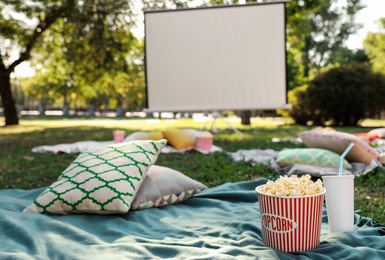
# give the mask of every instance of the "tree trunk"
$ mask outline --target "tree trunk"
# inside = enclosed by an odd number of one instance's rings
[[[116,109],[116,117],[124,117],[125,115],[123,108],[120,106],[119,105]]]
[[[15,101],[13,98],[11,88],[10,73],[7,71],[2,70],[4,69],[0,69],[0,94],[4,111],[5,122],[5,126],[14,125],[18,125],[19,121],[15,103]]]
[[[250,110],[240,111],[241,123],[243,125],[251,125],[251,120],[250,122],[251,114],[252,114]]]
[[[69,116],[69,106],[68,105],[64,105],[62,109],[63,113],[63,116]]]
[[[88,117],[93,117],[95,114],[95,106],[91,105],[89,105],[88,110]]]

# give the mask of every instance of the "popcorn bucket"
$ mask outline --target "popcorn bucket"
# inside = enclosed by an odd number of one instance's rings
[[[208,151],[210,150],[213,144],[213,137],[196,137],[196,148],[203,150]]]
[[[259,206],[260,208],[263,240],[266,246],[279,250],[288,252],[305,251],[314,249],[318,247],[320,243],[320,239],[324,196],[326,190],[319,194],[304,196],[277,196],[259,192],[264,185],[260,185],[255,189],[258,194]]]
[[[211,150],[211,148],[213,144],[213,136],[210,132],[206,131],[202,132],[199,132],[195,138],[195,147],[198,149],[207,151]]]
[[[123,130],[115,130],[113,133],[114,142],[116,143],[120,143],[124,141],[125,137],[125,131]]]

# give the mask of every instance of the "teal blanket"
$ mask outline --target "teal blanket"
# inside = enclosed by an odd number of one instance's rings
[[[324,213],[320,248],[307,252],[287,253],[267,248],[262,241],[261,227],[257,197],[254,187],[266,183],[266,178],[253,181],[224,184],[218,187],[210,188],[179,204],[165,207],[131,212],[121,215],[67,215],[63,216],[28,213],[20,212],[42,192],[44,188],[33,190],[0,190],[0,259],[147,259],[162,259],[166,258],[177,259],[385,259],[385,226],[377,225],[370,219],[356,215],[354,232],[330,234],[328,230],[326,211]]]

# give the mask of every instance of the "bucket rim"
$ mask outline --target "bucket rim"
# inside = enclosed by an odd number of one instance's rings
[[[267,185],[265,184],[264,184],[256,187],[255,190],[258,194],[265,196],[277,198],[287,199],[302,198],[309,198],[313,197],[322,196],[326,193],[326,190],[323,186],[323,191],[320,193],[308,195],[302,196],[279,196],[271,194],[264,193],[258,190],[262,188]]]

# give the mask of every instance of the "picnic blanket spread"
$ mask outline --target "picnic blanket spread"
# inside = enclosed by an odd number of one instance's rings
[[[338,174],[338,168],[316,167],[318,166],[299,164],[293,164],[288,166],[282,167],[276,161],[277,156],[280,151],[278,151],[271,149],[259,149],[239,150],[235,152],[225,152],[222,148],[215,145],[212,145],[211,149],[207,151],[192,147],[178,150],[167,144],[160,152],[165,154],[172,153],[184,153],[190,151],[195,151],[204,154],[219,152],[224,152],[232,158],[234,162],[244,161],[249,162],[252,164],[262,164],[270,167],[281,174],[288,175],[294,175],[309,174],[313,176],[318,177],[325,175],[334,175]],[[37,153],[46,153],[48,152],[57,154],[64,153],[72,154],[86,152],[114,143],[114,141],[78,141],[80,142],[58,144],[54,145],[43,145],[32,148],[32,152]],[[351,162],[352,169],[343,169],[343,174],[348,175],[352,174],[356,176],[363,175],[379,168],[385,169],[381,162],[377,160],[373,160],[370,164],[355,162]],[[375,148],[378,149],[383,148],[385,152],[385,145],[383,145]],[[131,141],[130,136],[125,139],[125,141]],[[300,142],[297,138],[295,142]],[[291,148],[285,148],[282,150],[289,149]],[[272,141],[277,142],[277,139]]]
[[[45,188],[30,190],[13,189],[0,191],[0,259],[147,259],[162,259],[166,258],[177,259],[385,259],[385,226],[375,223],[370,219],[355,214],[355,231],[350,233],[329,233],[326,213],[324,209],[320,247],[311,251],[291,253],[274,250],[265,246],[262,240],[262,235],[258,201],[255,187],[266,183],[267,179],[256,179],[258,180],[225,184],[205,190],[179,204],[137,211],[130,211],[126,214],[114,215],[48,215],[22,212]]]

